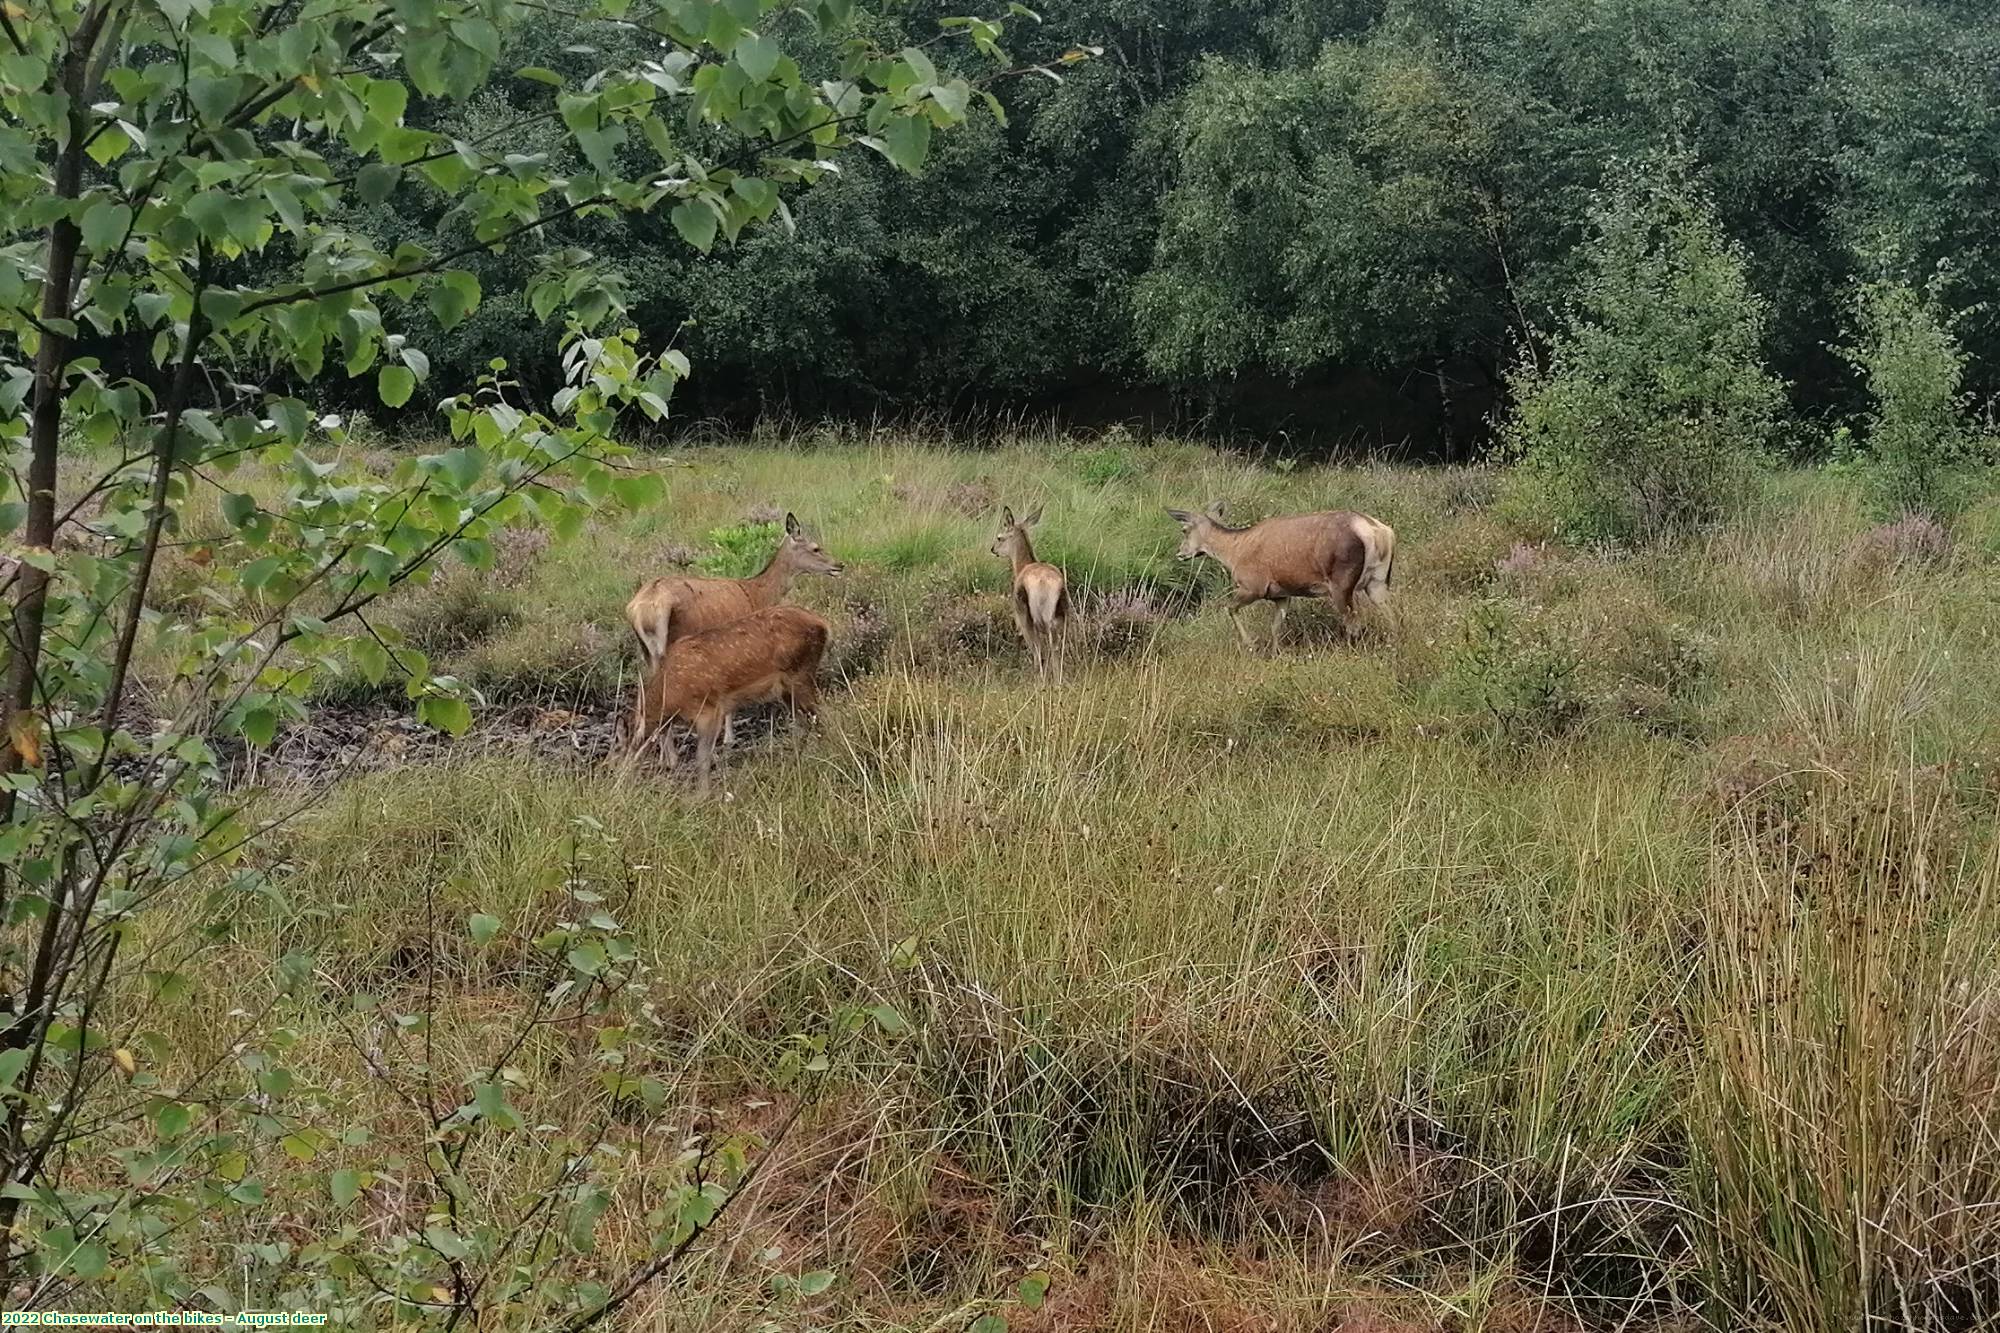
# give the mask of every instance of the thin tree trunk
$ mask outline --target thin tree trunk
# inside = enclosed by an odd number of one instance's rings
[[[63,329],[71,317],[81,232],[66,214],[50,226],[40,315],[42,326],[35,364],[24,544],[29,551],[53,553],[57,523],[58,453],[64,401],[64,378],[74,341]],[[109,11],[102,3],[87,10],[62,60],[60,79],[69,104],[69,138],[56,159],[51,191],[57,199],[76,201],[82,193],[92,59]],[[11,623],[5,697],[11,721],[26,723],[35,704],[50,573],[24,562]],[[0,1046],[19,1050],[41,1040],[48,1020],[37,997],[16,1007],[12,993],[5,995],[7,1027],[0,1031]],[[35,957],[31,996],[45,995],[65,902],[61,894],[51,899]],[[26,1114],[10,1115],[0,1133],[0,1170],[11,1184],[23,1160]],[[12,1284],[13,1232],[20,1202],[9,1194],[0,1201],[0,1293]],[[0,750],[0,776],[18,771],[24,756],[11,744]],[[0,824],[12,823],[16,796],[0,792]]]
[[[36,357],[30,439],[31,447],[23,543],[31,551],[52,551],[55,542],[58,450],[63,408],[63,383],[73,341],[60,327],[69,320],[76,278],[75,263],[82,236],[77,227],[66,214],[50,226],[40,315],[43,329]],[[63,59],[61,81],[71,107],[69,140],[56,159],[52,192],[57,199],[74,200],[81,196],[87,133],[88,73],[94,45],[106,13],[101,7],[87,14]],[[49,573],[24,562],[12,621],[5,695],[11,721],[34,707]],[[22,759],[17,749],[10,744],[0,755],[0,775],[16,772]],[[11,819],[15,796],[10,792],[0,795],[0,823]]]
[[[177,450],[181,419],[192,393],[200,345],[207,327],[199,304],[208,279],[208,257],[204,249],[194,282],[194,303],[182,355],[168,390],[163,422],[155,442],[147,528],[114,655],[100,719],[107,747],[111,732],[116,728],[130,665],[163,530],[169,512],[168,497]],[[83,784],[87,788],[94,784],[99,766],[93,764]]]

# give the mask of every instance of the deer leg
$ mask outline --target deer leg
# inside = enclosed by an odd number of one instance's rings
[[[1257,646],[1252,639],[1248,628],[1241,619],[1241,612],[1249,605],[1262,599],[1239,591],[1235,594],[1229,613],[1245,650],[1254,654]]]
[[[697,796],[706,796],[710,790],[711,772],[715,763],[715,753],[716,743],[726,718],[718,709],[701,715],[695,722],[697,741],[694,761],[696,772]]]
[[[1271,630],[1271,650],[1274,657],[1280,652],[1282,628],[1285,622],[1288,612],[1288,601],[1278,599],[1275,603],[1276,610]]]
[[[1353,597],[1363,571],[1362,566],[1358,563],[1351,568],[1338,571],[1327,593],[1328,600],[1340,617],[1344,636],[1351,640],[1355,633]]]
[[[1042,671],[1042,657],[1040,644],[1026,598],[1017,594],[1014,606],[1014,617],[1018,632],[1029,652],[1037,674]]]
[[[818,692],[816,680],[809,676],[788,683],[786,701],[795,721],[802,719],[808,723],[817,720]]]
[[[725,717],[721,742],[724,748],[734,747],[735,742],[733,713]]]

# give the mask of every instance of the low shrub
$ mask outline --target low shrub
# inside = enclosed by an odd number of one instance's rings
[[[1507,743],[1528,743],[1560,737],[1574,730],[1586,717],[1585,702],[1576,681],[1580,660],[1572,646],[1549,635],[1544,627],[1523,627],[1520,615],[1504,602],[1488,600],[1476,605],[1465,627],[1463,642],[1451,661],[1450,694]]]

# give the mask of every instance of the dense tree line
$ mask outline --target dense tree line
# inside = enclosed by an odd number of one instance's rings
[[[714,263],[689,251],[660,216],[601,222],[536,241],[614,254],[643,333],[684,347],[698,368],[677,406],[681,417],[1063,410],[1083,421],[1139,416],[1183,426],[1201,421],[1322,440],[1404,440],[1460,451],[1478,442],[1511,367],[1542,358],[1589,275],[1589,218],[1611,170],[1664,155],[1689,164],[1764,306],[1761,357],[1790,393],[1797,449],[1820,448],[1819,422],[1859,409],[1864,378],[1844,359],[1864,282],[1938,283],[1966,355],[1966,389],[1979,398],[1996,388],[2000,346],[2000,11],[1964,0],[1812,0],[1751,6],[1727,0],[1066,0],[1046,7],[1042,46],[1089,43],[1104,52],[1056,81],[1025,80],[1006,91],[1006,124],[986,119],[939,147],[920,179],[862,153],[794,201],[795,232],[777,224],[748,233]],[[484,260],[485,304],[437,345],[441,385],[465,384],[496,355],[531,377],[554,374],[554,338],[520,294],[534,256],[515,252]],[[620,32],[549,19],[513,36],[506,60],[582,72]],[[538,85],[520,80],[466,108],[447,129],[471,140],[517,118]],[[939,7],[917,2],[870,18],[882,39],[933,30]],[[453,228],[395,193],[377,204],[389,233]],[[577,146],[554,122],[512,148],[562,162]]]

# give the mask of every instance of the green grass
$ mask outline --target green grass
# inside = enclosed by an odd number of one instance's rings
[[[625,862],[653,1017],[676,1054],[676,1096],[734,1108],[771,1096],[775,1051],[850,999],[894,1005],[911,1031],[866,1039],[853,1072],[732,1232],[738,1248],[781,1234],[790,1256],[844,1273],[821,1322],[846,1329],[935,1329],[1036,1261],[1056,1272],[1051,1307],[1016,1328],[1530,1328],[1559,1309],[1594,1326],[1852,1329],[1868,1318],[1934,1320],[1981,1288],[1932,1284],[2000,1248],[1995,946],[2000,943],[2000,849],[1992,826],[2000,743],[2000,556],[1974,538],[1945,563],[1898,567],[1870,548],[1857,502],[1825,477],[1785,477],[1764,509],[1727,532],[1635,558],[1555,549],[1516,558],[1485,473],[1376,467],[1268,470],[1188,445],[1092,454],[1028,445],[980,453],[906,446],[698,450],[675,460],[666,510],[400,597],[393,613],[489,690],[552,690],[609,709],[628,651],[618,609],[639,575],[765,506],[794,509],[851,572],[797,588],[837,622],[835,656],[869,625],[884,640],[831,689],[820,728],[733,758],[723,799],[700,805],[675,781],[479,753],[350,783],[280,839],[296,913],[250,912],[202,967],[215,1006],[251,1005],[283,949],[309,950],[331,995],[364,988],[403,1004],[433,963],[454,999],[437,1025],[444,1060],[468,1067],[511,989],[461,937],[474,911],[531,934],[548,920],[572,820],[601,819]],[[1203,570],[1174,564],[1166,506],[1224,499],[1234,517],[1351,505],[1398,528],[1394,602],[1350,645],[1305,614],[1280,658],[1244,656]],[[1038,553],[1067,567],[1087,624],[1065,688],[1037,688],[1006,618],[1004,566],[988,553],[1000,503],[1045,507]],[[407,1146],[411,1117],[310,1005],[288,1018],[328,1119]],[[733,1249],[660,1298],[646,1327],[733,1326],[759,1298]],[[553,1059],[529,1072],[537,1106],[593,1096],[589,1077]],[[304,1171],[289,1204],[307,1230],[333,1226]],[[1119,614],[1140,627],[1116,652],[1087,625]]]

